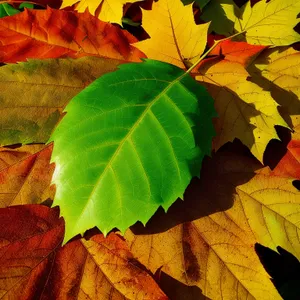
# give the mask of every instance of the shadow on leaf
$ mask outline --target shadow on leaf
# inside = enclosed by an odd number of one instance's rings
[[[157,280],[160,287],[169,298],[171,300],[210,300],[210,299],[204,296],[200,288],[196,286],[188,286],[182,283],[163,272],[158,269],[154,276],[160,278]]]
[[[220,151],[211,158],[206,157],[203,163],[200,179],[194,178],[186,190],[183,202],[180,198],[172,205],[166,214],[161,207],[149,221],[145,227],[139,222],[130,228],[135,235],[151,234],[164,232],[180,224],[187,222],[191,222],[198,219],[220,211],[224,211],[232,207],[233,203],[233,197],[236,187],[249,181],[254,175],[254,171],[262,166],[254,159],[239,153],[239,148],[243,147],[236,141],[233,143],[229,143],[225,146],[228,151]]]
[[[281,295],[285,300],[295,300],[299,299],[300,291],[300,263],[296,257],[292,254],[279,246],[277,248],[278,252],[274,251],[269,248],[262,245],[256,242],[255,246],[255,250],[259,258],[265,269],[271,277],[271,280]]]

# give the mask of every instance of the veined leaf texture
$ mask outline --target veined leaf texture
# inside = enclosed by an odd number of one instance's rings
[[[201,162],[205,155],[209,155],[211,140],[214,133],[212,122],[215,113],[212,100],[206,90],[179,68],[162,62],[147,60],[139,64],[124,64],[115,72],[103,76],[75,97],[65,109],[66,114],[48,141],[54,141],[52,160],[56,165],[53,181],[57,187],[54,204],[59,205],[64,216],[67,221],[65,241],[77,234],[96,224],[104,234],[116,227],[123,232],[138,219],[145,224],[161,204],[166,211],[178,197],[182,198],[185,189],[193,176],[199,176]],[[136,91],[132,94],[132,85]]]
[[[117,300],[262,300],[297,299],[300,277],[300,241],[299,237],[300,199],[300,135],[299,22],[300,2],[296,0],[77,0],[34,0],[29,3],[0,2],[0,298],[4,300],[66,299]]]

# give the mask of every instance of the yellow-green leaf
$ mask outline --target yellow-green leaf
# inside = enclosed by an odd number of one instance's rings
[[[251,8],[251,1],[248,1],[245,5],[243,12],[240,18],[235,21],[235,29],[239,32],[245,32],[246,41],[251,44],[282,46],[293,44],[293,43],[300,41],[300,36],[294,29],[298,22],[297,17],[300,11],[300,0],[271,0],[266,3],[266,0],[264,0],[257,3]]]
[[[214,31],[215,33],[222,34],[228,36],[233,34],[234,24],[237,18],[240,14],[240,10],[233,0],[212,0],[204,7],[203,12],[201,15],[201,19],[207,22],[211,22],[210,27],[209,26],[210,31]]]
[[[264,84],[264,87],[270,90],[278,102],[283,107],[282,111],[287,121],[291,118],[291,127],[297,127],[300,123],[300,100],[300,52],[290,47],[278,48],[265,50],[253,63],[249,68],[249,71],[257,76],[261,84]]]
[[[0,146],[21,143],[26,144],[35,142],[38,143],[43,143],[47,141],[52,130],[58,121],[63,109],[70,99],[78,93],[99,76],[110,71],[115,70],[120,61],[93,57],[86,57],[75,60],[67,59],[30,60],[27,62],[7,65],[0,68],[0,88],[1,92],[0,103]]]

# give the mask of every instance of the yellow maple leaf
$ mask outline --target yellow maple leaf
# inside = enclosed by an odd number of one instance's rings
[[[77,12],[84,12],[88,8],[89,12],[93,15],[95,15],[97,8],[101,5],[99,14],[97,17],[101,20],[107,22],[113,23],[122,24],[123,8],[124,4],[128,3],[132,3],[144,0],[81,0],[76,7]],[[67,7],[72,5],[79,1],[75,0],[63,0],[61,8]]]
[[[125,236],[130,246],[131,251],[136,258],[154,273],[159,269],[184,284],[191,286],[197,286],[201,289],[203,294],[211,299],[259,299],[270,300],[281,299],[254,251],[255,242],[274,249],[279,245],[300,258],[300,242],[297,235],[300,229],[299,223],[300,211],[300,195],[290,179],[272,175],[269,168],[261,168],[255,159],[239,154],[231,148],[227,151],[218,152],[211,160],[204,163],[200,179],[195,179],[185,193],[185,201],[179,201],[163,216],[158,214],[154,216],[145,229],[137,227],[127,231]]]
[[[238,32],[245,31],[247,42],[251,44],[283,46],[292,44],[296,42],[300,41],[300,36],[293,28],[298,24],[297,16],[300,10],[300,0],[272,0],[267,3],[264,0],[257,3],[252,7],[250,0],[246,4],[243,13],[240,18],[235,21],[235,28]]]
[[[264,84],[264,88],[270,90],[277,101],[282,107],[282,111],[287,120],[291,117],[291,124],[292,128],[297,127],[300,123],[300,78],[300,52],[290,47],[286,47],[282,48],[266,49],[248,68],[251,74],[259,76],[259,81]]]
[[[192,4],[184,6],[180,0],[162,0],[153,3],[152,11],[143,10],[143,14],[142,27],[146,30],[150,37],[149,39],[135,43],[134,46],[144,52],[149,58],[167,62],[182,68],[186,68],[197,61],[203,52],[205,48],[207,40],[207,34],[209,23],[198,25],[195,24],[192,7]]]
[[[218,135],[214,138],[213,145],[215,150],[219,149],[222,145],[237,138],[241,140],[243,144],[247,146],[255,157],[262,162],[265,149],[271,139],[279,139],[274,126],[277,125],[288,127],[286,123],[280,115],[277,109],[278,105],[271,96],[270,92],[263,90],[260,86],[246,79],[250,75],[239,63],[235,63],[224,60],[215,62],[211,61],[202,65],[195,79],[204,84],[215,101],[215,107],[218,114],[219,118],[214,119],[215,128]]]

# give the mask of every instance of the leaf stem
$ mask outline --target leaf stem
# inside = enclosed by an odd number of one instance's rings
[[[218,40],[214,42],[214,45],[201,55],[199,59],[185,72],[187,73],[191,73],[192,70],[208,55],[218,44],[222,42],[233,38],[245,32],[246,31],[242,31],[225,38]]]

